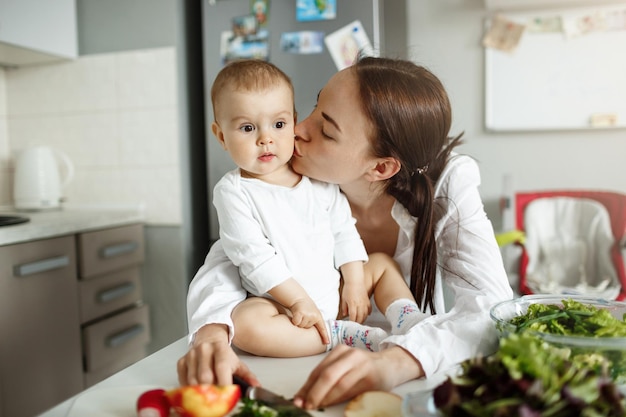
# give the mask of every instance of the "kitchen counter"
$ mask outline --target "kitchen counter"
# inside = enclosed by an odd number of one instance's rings
[[[187,352],[187,338],[185,337],[171,344],[40,415],[40,417],[136,417],[135,405],[138,395],[147,390],[157,388],[169,389],[178,386],[176,371],[176,361]],[[242,354],[242,359],[256,375],[264,387],[290,398],[305,381],[311,371],[323,358],[325,354],[299,358],[266,358]],[[400,395],[418,391],[431,390],[444,380],[445,375],[437,375],[427,379],[414,380],[397,387],[393,391]],[[345,403],[326,408],[322,411],[310,411],[314,417],[342,417],[345,407]]]
[[[30,221],[19,224],[0,227],[0,246],[66,235],[98,229],[121,226],[136,223],[143,221],[143,213],[140,208],[111,206],[107,207],[94,207],[85,208],[68,208],[46,211],[11,211],[7,209],[0,209],[0,215],[12,215],[24,217],[28,217]]]

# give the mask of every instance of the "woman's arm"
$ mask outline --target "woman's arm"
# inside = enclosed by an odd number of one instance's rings
[[[246,299],[247,292],[243,289],[237,268],[225,254],[221,243],[218,239],[211,247],[203,265],[198,271],[189,286],[187,297],[187,309],[190,344],[194,341],[194,337],[198,330],[206,324],[215,323],[225,324],[229,330],[229,336],[228,341],[232,341],[234,330],[231,317],[231,313],[237,304]]]
[[[203,266],[199,270],[190,285],[187,298],[187,308],[190,344],[189,352],[177,362],[178,379],[181,385],[200,383],[210,383],[231,384],[232,374],[236,373],[253,384],[258,383],[255,377],[239,359],[231,347],[230,342],[235,334],[231,316],[231,312],[237,304],[246,299],[246,292],[241,286],[238,270],[225,254],[219,240],[211,248]]]
[[[296,405],[309,409],[336,404],[350,399],[364,392],[374,390],[383,390],[387,391],[400,384],[424,375],[421,365],[410,353],[397,346],[378,352],[372,352],[341,345],[333,349],[318,365],[311,373],[305,384],[296,394],[294,400]]]

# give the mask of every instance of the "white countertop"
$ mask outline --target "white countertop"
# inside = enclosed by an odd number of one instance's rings
[[[145,391],[157,388],[170,389],[178,386],[176,371],[176,361],[187,352],[187,337],[175,342],[69,399],[44,413],[39,417],[136,417],[136,401],[139,395]],[[242,358],[259,379],[264,387],[290,399],[305,381],[309,373],[324,355],[296,358],[264,358],[243,354]],[[412,381],[395,388],[394,392],[400,395],[418,391],[431,390],[444,380],[444,374],[426,379]],[[346,403],[311,412],[314,417],[342,417]]]
[[[143,212],[140,207],[120,206],[103,206],[99,207],[66,208],[47,211],[12,211],[8,209],[0,209],[0,215],[12,215],[30,218],[28,222],[14,225],[0,226],[0,246],[78,233],[87,231],[136,223],[144,221]]]

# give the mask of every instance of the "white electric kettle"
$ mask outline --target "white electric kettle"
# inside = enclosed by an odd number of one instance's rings
[[[62,189],[72,180],[74,173],[74,166],[68,156],[62,152],[46,146],[33,146],[21,151],[16,160],[14,182],[14,200],[16,209],[31,210],[41,210],[59,208],[62,200]],[[61,168],[65,174],[61,177]]]

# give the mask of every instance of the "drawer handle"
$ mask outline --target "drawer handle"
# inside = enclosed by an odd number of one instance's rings
[[[141,324],[137,324],[120,332],[108,337],[106,340],[106,345],[109,347],[114,348],[119,346],[131,340],[142,333],[143,333],[145,327]]]
[[[115,287],[102,291],[97,294],[96,298],[99,303],[106,303],[122,297],[132,292],[135,288],[134,283],[130,282],[129,283],[125,283]]]
[[[104,258],[110,258],[134,252],[140,245],[136,242],[132,241],[130,242],[126,242],[105,247],[100,250],[100,255]]]
[[[20,277],[35,274],[52,270],[62,268],[69,265],[69,257],[66,255],[60,256],[37,261],[24,264],[18,265],[14,267],[14,275]]]

